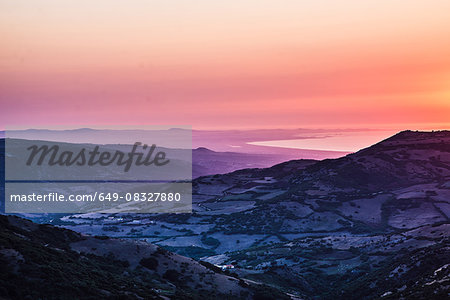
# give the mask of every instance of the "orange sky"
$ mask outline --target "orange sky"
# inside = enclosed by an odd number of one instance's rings
[[[198,128],[367,127],[388,127],[402,129],[410,125],[427,128],[450,125],[450,1],[356,1],[221,1],[166,1],[108,0],[86,1],[0,0],[0,127],[15,125],[152,124],[188,124]]]

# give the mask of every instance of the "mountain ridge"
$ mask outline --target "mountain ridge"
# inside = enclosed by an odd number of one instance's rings
[[[105,216],[100,214],[56,216],[43,216],[38,222],[48,222],[87,234],[145,240],[171,251],[218,265],[233,265],[231,272],[240,278],[269,284],[283,292],[304,299],[404,299],[419,298],[440,299],[450,291],[450,245],[450,131],[426,132],[403,131],[372,146],[341,158],[318,161],[310,160],[293,160],[269,167],[238,170],[231,173],[203,176],[193,180],[193,213],[173,215],[123,214]]]

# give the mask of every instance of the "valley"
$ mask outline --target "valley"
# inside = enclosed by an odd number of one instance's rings
[[[421,289],[412,280],[424,280],[426,274],[433,277],[434,272],[440,273],[441,284],[424,281],[423,285],[437,293],[447,293],[449,285],[448,255],[450,224],[450,133],[446,131],[438,132],[417,132],[405,131],[368,148],[342,158],[319,161],[309,160],[290,161],[263,169],[245,169],[226,174],[199,177],[193,181],[193,214],[123,214],[109,215],[95,214],[52,216],[40,216],[37,221],[53,224],[91,235],[105,235],[116,238],[147,241],[179,254],[220,266],[233,265],[231,272],[240,277],[266,283],[286,293],[307,298],[318,295],[322,298],[332,298],[350,295],[346,299],[357,299],[414,293]],[[409,257],[417,257],[417,263],[424,259],[432,260],[428,265],[413,265]],[[368,280],[378,273],[368,286]],[[436,257],[426,254],[436,252]]]

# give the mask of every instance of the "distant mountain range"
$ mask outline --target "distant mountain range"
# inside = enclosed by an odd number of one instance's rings
[[[157,215],[139,214],[107,215],[95,214],[59,216],[51,215],[28,216],[38,222],[50,223],[91,235],[107,235],[115,238],[145,240],[173,252],[217,265],[235,265],[231,271],[237,277],[254,282],[265,283],[294,298],[309,299],[446,299],[450,291],[450,131],[423,132],[403,131],[370,147],[338,159],[289,161],[267,168],[254,168],[235,171],[231,173],[203,176],[193,180],[193,214],[165,214]],[[206,157],[213,154],[207,149],[196,149]]]
[[[253,153],[231,152],[216,152],[203,147],[200,147],[192,150],[192,178],[196,178],[201,176],[217,174],[223,174],[246,168],[266,168],[282,162],[297,158],[296,154],[263,154]],[[165,152],[167,153],[169,158],[183,156],[179,153],[186,150],[173,150],[165,148]],[[104,146],[109,149],[115,149],[129,151],[130,147],[127,146],[126,149],[123,145],[109,144]],[[76,149],[86,145],[87,149],[93,148],[92,144],[79,144],[69,143],[69,148]],[[5,150],[4,139],[0,139],[0,156],[2,156]]]
[[[170,148],[175,145],[185,144],[193,148],[193,178],[206,175],[229,173],[236,170],[248,168],[266,168],[276,164],[295,159],[311,159],[320,160],[330,158],[339,158],[351,152],[307,149],[299,149],[270,146],[263,146],[252,144],[254,142],[277,140],[294,140],[298,139],[313,140],[356,133],[372,133],[378,131],[366,129],[329,130],[321,129],[275,129],[253,130],[192,130],[180,128],[153,130],[150,136],[162,143],[160,147]],[[53,141],[80,144],[99,144],[111,146],[121,144],[133,144],[137,141],[148,141],[150,131],[141,129],[102,129],[80,128],[62,130],[44,129],[8,130],[8,137],[20,139]],[[192,134],[192,141],[180,142],[185,140],[186,136]],[[0,138],[4,137],[5,131],[0,132]]]
[[[193,178],[208,175],[229,173],[237,170],[251,168],[265,168],[287,161],[298,158],[295,154],[284,153],[278,154],[263,154],[253,153],[231,152],[216,152],[203,147],[201,147],[192,150],[192,157],[193,165],[192,170]]]
[[[293,129],[237,130],[192,130],[184,128],[156,129],[147,130],[143,129],[102,129],[80,128],[78,129],[41,129],[7,130],[7,136],[11,138],[54,141],[73,143],[112,144],[133,144],[137,141],[145,142],[150,137],[157,139],[161,143],[157,146],[172,148],[176,141],[183,140],[185,146],[192,146],[193,149],[203,147],[219,152],[233,152],[255,154],[271,154],[297,159],[304,158],[313,159],[336,158],[349,153],[344,151],[331,151],[296,149],[252,145],[251,142],[278,140],[283,139],[289,140],[300,139],[314,139],[356,132],[377,132],[369,129],[349,130]],[[192,140],[184,140],[188,136],[192,136]],[[6,133],[0,132],[0,138]]]

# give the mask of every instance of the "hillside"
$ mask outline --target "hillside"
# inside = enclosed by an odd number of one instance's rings
[[[371,299],[379,297],[412,298],[427,294],[438,300],[449,291],[448,267],[449,261],[450,211],[450,131],[420,132],[404,131],[361,151],[340,158],[320,161],[308,160],[294,160],[263,169],[245,169],[226,174],[200,177],[193,181],[193,214],[162,214],[158,215],[138,214],[109,215],[95,214],[56,216],[27,216],[43,223],[51,223],[90,235],[105,235],[125,239],[148,241],[176,253],[219,265],[233,264],[235,268],[230,271],[238,277],[265,283],[282,291],[301,298],[346,299]]]
[[[404,131],[359,152],[340,158],[320,161],[306,160],[289,161],[266,169],[246,169],[227,174],[201,177],[194,180],[193,213],[177,215],[119,215],[107,216],[95,214],[40,218],[41,222],[53,222],[74,230],[90,234],[105,234],[116,237],[144,239],[181,254],[220,265],[233,263],[236,267],[233,272],[242,277],[265,282],[282,290],[304,298],[319,296],[323,298],[356,299],[396,295],[406,295],[431,289],[438,294],[448,292],[448,271],[444,265],[449,264],[450,200],[450,131],[420,132]],[[431,284],[434,272],[440,268],[444,270],[439,276],[444,276]],[[417,269],[401,266],[411,264],[411,257],[421,266]],[[419,264],[430,259],[433,263]],[[431,257],[426,253],[434,253]]]
[[[0,299],[168,299],[215,299],[219,297],[238,299],[263,299],[267,297],[289,298],[267,287],[255,285],[225,274],[218,268],[204,262],[199,262],[169,252],[159,247],[140,241],[110,239],[106,236],[88,237],[72,231],[48,225],[39,225],[17,217],[0,215]]]

